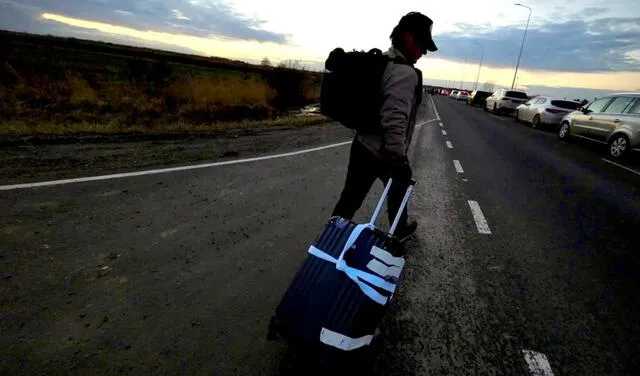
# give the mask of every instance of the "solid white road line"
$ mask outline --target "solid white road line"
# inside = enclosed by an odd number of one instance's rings
[[[640,172],[622,165],[612,161],[602,158],[602,160],[608,163],[616,166],[626,170],[640,176]]]
[[[442,134],[446,136],[447,134],[447,132],[443,129],[441,130]]]
[[[449,149],[453,149],[453,146],[451,142],[450,141],[446,141],[446,144]]]
[[[318,147],[291,152],[252,158],[241,159],[219,162],[168,168],[141,171],[108,175],[97,176],[58,180],[23,184],[5,185],[0,186],[0,191],[5,190],[11,190],[20,189],[67,184],[93,181],[106,180],[157,174],[172,172],[207,168],[228,165],[252,162],[299,155],[332,148],[348,145],[352,141],[337,143]]]
[[[456,160],[453,161],[456,171],[459,173],[464,173],[464,171],[461,165],[460,161]]]
[[[439,121],[440,119],[435,118],[437,119],[432,119],[425,122],[426,123],[434,122],[435,121]]]
[[[522,350],[525,360],[527,363],[532,376],[552,376],[554,375],[548,360],[544,354],[529,350]]]
[[[436,105],[435,107],[435,102],[433,101],[433,97],[430,95],[429,97],[431,101],[435,114],[437,118],[437,119],[441,119],[437,110]]]
[[[476,201],[468,200],[468,204],[471,210],[479,233],[484,234],[491,234],[491,231],[479,205]]]

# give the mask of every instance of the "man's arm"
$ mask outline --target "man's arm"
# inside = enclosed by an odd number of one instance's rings
[[[381,121],[383,141],[383,146],[386,153],[391,156],[402,157],[406,156],[406,145],[407,129],[410,117],[418,79],[416,72],[411,66],[398,64],[387,69],[383,78],[382,89],[383,100],[381,110]]]

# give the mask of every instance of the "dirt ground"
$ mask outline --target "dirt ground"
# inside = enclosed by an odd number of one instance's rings
[[[249,130],[221,132],[214,134],[206,134],[142,136],[126,135],[93,136],[14,140],[0,141],[0,184],[11,184],[127,172],[144,168],[176,166],[200,162],[206,162],[249,157],[275,152],[283,152],[349,140],[352,136],[352,132],[336,122],[302,127],[282,128],[254,131]]]

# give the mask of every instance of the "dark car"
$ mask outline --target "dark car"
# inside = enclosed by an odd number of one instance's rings
[[[484,106],[486,98],[490,96],[491,96],[492,93],[484,91],[474,90],[469,96],[467,100],[467,104],[474,106]]]

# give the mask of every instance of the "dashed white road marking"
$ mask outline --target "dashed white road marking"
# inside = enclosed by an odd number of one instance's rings
[[[456,171],[459,173],[464,173],[464,171],[461,165],[460,161],[456,160],[453,161]]]
[[[640,176],[640,172],[622,165],[612,161],[602,158],[602,160],[608,163],[616,166],[626,170],[630,172]]]
[[[491,114],[489,114],[489,116],[499,120],[504,121],[505,119],[501,117]]]
[[[299,155],[346,145],[351,144],[351,140],[345,142],[337,143],[313,148],[300,150],[292,152],[264,156],[211,163],[184,166],[169,168],[148,170],[125,173],[106,175],[49,181],[21,184],[5,185],[0,186],[0,191],[5,190],[10,190],[59,185],[95,181],[116,179],[165,173],[206,168],[228,165],[252,162]]]
[[[428,123],[436,121],[440,121],[440,119],[439,119],[435,118],[437,119],[433,119],[426,121],[424,122],[427,123]]]
[[[437,118],[438,119],[440,120],[441,119],[437,110],[436,105],[435,107],[435,102],[433,101],[433,97],[430,95],[429,97],[431,101],[435,114]]]
[[[552,376],[554,375],[549,362],[547,358],[544,354],[537,352],[529,350],[522,350],[525,360],[527,363],[532,376]]]
[[[479,205],[476,201],[468,200],[468,204],[472,212],[473,217],[475,221],[479,234],[490,234],[492,233],[486,220]]]
[[[446,130],[443,129],[441,130],[442,134],[446,136],[447,134]]]
[[[450,141],[446,141],[446,144],[449,149],[453,149],[453,146],[451,142]]]
[[[440,127],[444,127],[442,122],[439,123]]]

